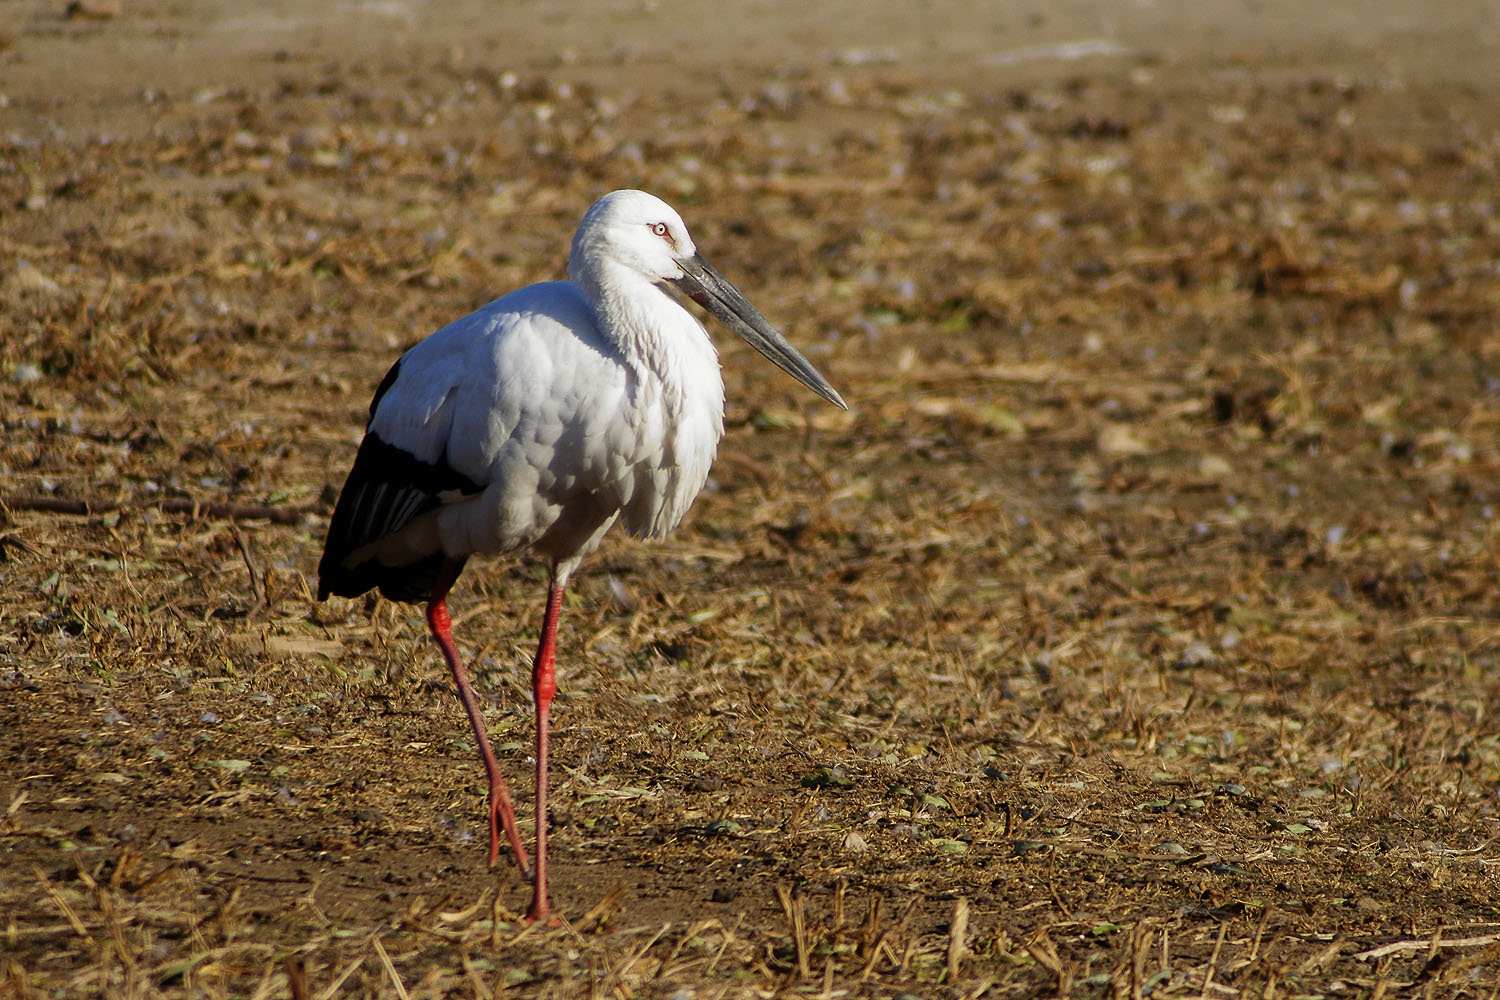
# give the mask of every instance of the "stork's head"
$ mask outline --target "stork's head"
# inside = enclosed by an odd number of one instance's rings
[[[594,275],[607,262],[640,274],[653,284],[674,284],[762,354],[825,399],[842,408],[848,408],[840,396],[823,377],[742,294],[700,256],[678,212],[656,197],[638,190],[617,190],[598,199],[583,217],[573,241],[569,269],[574,282],[595,287]]]
[[[696,249],[683,221],[677,212],[659,198],[639,190],[617,190],[597,199],[584,216],[573,240],[569,271],[596,264],[601,257],[640,273],[653,283],[679,280],[684,273],[679,260],[695,256]]]

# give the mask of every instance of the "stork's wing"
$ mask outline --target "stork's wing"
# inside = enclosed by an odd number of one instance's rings
[[[428,599],[445,559],[459,561],[475,551],[498,552],[522,548],[549,536],[559,552],[572,543],[585,544],[629,502],[644,457],[666,450],[660,416],[652,405],[632,398],[633,379],[611,344],[598,332],[592,308],[574,285],[560,282],[528,286],[448,325],[408,351],[383,380],[372,404],[365,436],[332,518],[320,568],[319,595],[356,596],[376,587],[393,599],[414,602]],[[631,528],[640,533],[656,524],[649,510]],[[483,493],[484,503],[462,503]],[[641,413],[625,412],[633,402]]]
[[[415,518],[433,510],[455,496],[481,493],[482,487],[454,469],[440,456],[437,461],[424,461],[373,432],[367,432],[334,510],[319,569],[319,600],[332,594],[354,597],[376,588],[390,599],[415,603],[428,599],[446,556],[442,551],[419,554],[413,562],[389,566],[369,551],[371,546],[401,530]],[[398,360],[383,380],[369,408],[372,418],[383,397],[396,384],[401,364]]]

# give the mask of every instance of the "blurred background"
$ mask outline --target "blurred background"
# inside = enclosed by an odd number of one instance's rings
[[[1500,465],[1500,135],[1494,3],[921,3],[262,3],[10,0],[0,32],[0,606],[0,983],[16,995],[658,995],[997,996],[1480,995],[1499,978],[1497,482]],[[564,927],[525,928],[516,872],[484,868],[481,777],[446,675],[416,609],[376,600],[314,602],[309,579],[374,386],[403,348],[517,285],[561,277],[573,228],[592,199],[619,186],[651,189],[678,208],[704,250],[851,401],[833,412],[717,331],[728,391],[727,433],[710,485],[679,532],[658,545],[613,538],[579,575],[563,617],[554,733],[553,892]],[[467,572],[451,603],[502,762],[525,803],[538,566],[500,559]]]

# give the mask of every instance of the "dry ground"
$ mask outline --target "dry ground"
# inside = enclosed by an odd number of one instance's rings
[[[130,3],[115,18],[64,20],[52,6],[28,3],[0,58],[18,83],[0,109],[0,423],[0,994],[19,996],[878,996],[969,997],[1496,996],[1500,986],[1500,609],[1495,504],[1500,502],[1500,133],[1486,91],[1460,74],[1397,72],[1356,52],[1336,71],[1311,58],[1174,60],[1140,47],[1074,63],[993,60],[983,72],[832,41],[802,63],[755,56],[671,87],[647,5],[611,58],[495,57],[445,44],[393,51],[324,40],[246,62],[240,84],[108,87],[112,39],[190,38],[192,11]],[[620,185],[654,189],[679,206],[705,251],[786,329],[855,405],[837,413],[724,337],[729,429],[711,485],[674,538],[651,546],[614,538],[582,573],[563,617],[552,817],[558,927],[526,927],[514,869],[485,870],[480,773],[455,697],[415,609],[372,600],[315,604],[308,591],[331,498],[352,458],[369,392],[403,345],[504,289],[562,273],[570,229],[593,196]],[[472,566],[453,602],[501,756],[524,803],[530,730],[526,670],[543,588],[536,565]],[[71,44],[87,99],[36,82]],[[658,82],[625,87],[639,64]]]

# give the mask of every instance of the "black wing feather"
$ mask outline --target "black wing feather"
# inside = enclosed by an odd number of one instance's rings
[[[429,599],[448,554],[439,550],[425,555],[413,563],[389,566],[372,557],[351,565],[350,554],[398,531],[415,518],[442,505],[442,494],[482,492],[482,486],[443,462],[425,462],[373,433],[366,433],[333,513],[319,569],[319,600],[334,594],[353,598],[375,588],[392,600],[414,603]],[[371,419],[381,399],[397,381],[400,361],[384,377],[370,406]],[[466,557],[454,557],[461,565]]]

